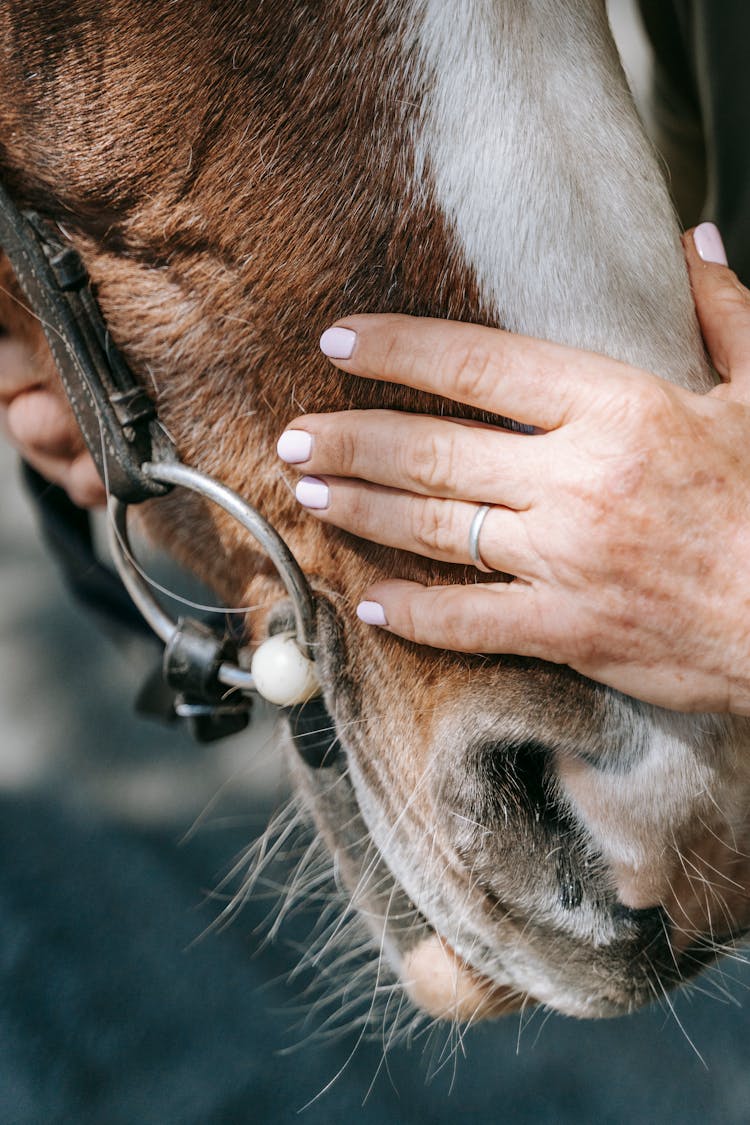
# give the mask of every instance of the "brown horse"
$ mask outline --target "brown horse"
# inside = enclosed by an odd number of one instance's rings
[[[529,660],[436,654],[358,625],[353,608],[367,583],[393,573],[427,582],[475,580],[473,573],[365,544],[301,516],[274,455],[275,441],[287,421],[300,412],[376,406],[434,412],[427,396],[351,378],[332,370],[316,349],[317,335],[336,317],[351,311],[392,311],[484,322],[605,352],[697,389],[710,386],[668,196],[628,94],[602,4],[594,0],[249,0],[165,4],[162,0],[9,0],[0,11],[0,175],[16,199],[60,224],[85,259],[113,337],[142,381],[155,389],[159,412],[184,461],[220,478],[258,506],[290,543],[319,595],[317,666],[346,761],[317,771],[295,763],[298,786],[381,950],[417,1002],[432,1013],[467,1017],[504,1011],[530,997],[575,1015],[596,1016],[627,1011],[691,974],[748,924],[748,773],[739,756],[748,732],[740,721],[663,712],[584,680],[565,668]],[[257,644],[290,613],[282,589],[254,547],[230,520],[182,491],[146,505],[142,518],[153,537],[216,589],[229,605],[262,604],[247,620],[247,645]],[[30,343],[45,381],[56,379],[33,324],[4,302],[3,321]]]

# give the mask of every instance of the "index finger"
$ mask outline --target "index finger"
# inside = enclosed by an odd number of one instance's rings
[[[407,385],[545,430],[554,429],[582,413],[588,400],[587,388],[595,383],[600,387],[605,370],[609,379],[632,370],[625,364],[607,357],[565,346],[479,325],[395,314],[365,314],[344,318],[321,336],[321,349],[339,368],[355,375]]]

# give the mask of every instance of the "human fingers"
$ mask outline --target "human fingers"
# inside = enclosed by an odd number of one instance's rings
[[[106,491],[90,456],[86,451],[74,457],[59,457],[37,453],[32,450],[22,450],[22,456],[47,481],[64,489],[75,504],[82,508],[91,508],[103,506],[106,502]]]
[[[36,373],[27,346],[12,335],[4,335],[0,328],[0,405],[6,405],[20,393],[37,385]]]
[[[750,292],[728,267],[726,255],[719,231],[712,223],[704,223],[686,235],[684,241],[686,256],[701,329],[714,366],[723,379],[731,383],[733,397],[750,400]]]
[[[654,664],[640,660],[634,651],[615,653],[608,657],[598,653],[584,633],[576,637],[579,613],[566,611],[548,599],[542,587],[518,582],[464,586],[424,586],[411,582],[392,580],[372,586],[356,609],[361,621],[422,645],[465,653],[512,654],[540,659],[550,663],[567,664],[582,675],[657,706],[676,710],[705,712],[726,710],[726,686],[719,677],[698,667],[688,671],[680,660],[670,661],[669,656]],[[747,714],[746,700],[732,705],[737,714]]]
[[[18,394],[7,406],[6,423],[9,436],[24,453],[30,452],[52,457],[70,457],[80,452],[82,443],[79,430],[68,408],[53,392],[39,388],[35,388]]]
[[[91,508],[105,506],[107,499],[106,490],[93,460],[86,450],[80,454],[70,463],[64,486],[74,503],[83,508]]]
[[[106,492],[90,454],[83,447],[80,432],[68,407],[52,392],[38,388],[18,393],[5,410],[5,427],[11,440],[24,458],[49,481],[65,489],[73,501],[81,507],[88,508],[103,505],[106,501]]]
[[[466,565],[474,562],[469,547],[470,529],[480,508],[478,504],[423,496],[345,478],[303,477],[296,487],[296,498],[322,522],[329,523],[364,539],[440,561]],[[484,569],[526,577],[537,575],[539,561],[531,546],[522,514],[500,506],[491,506],[484,518],[481,529],[480,558]]]
[[[408,385],[545,430],[554,429],[589,409],[591,396],[606,375],[611,390],[613,379],[633,376],[631,367],[595,354],[478,325],[393,314],[350,316],[322,334],[321,349],[340,368],[356,375]]]
[[[312,474],[359,479],[422,495],[499,504],[516,509],[528,508],[541,487],[546,451],[544,435],[531,436],[491,427],[465,425],[458,421],[392,411],[370,410],[305,416],[292,422],[279,441],[277,449],[282,459]]]
[[[511,653],[523,656],[537,656],[560,663],[554,620],[561,615],[546,615],[539,592],[533,585],[519,582],[426,587],[414,582],[392,580],[372,587],[357,608],[357,616],[365,623],[382,627],[395,634],[420,644],[462,652],[479,653]]]

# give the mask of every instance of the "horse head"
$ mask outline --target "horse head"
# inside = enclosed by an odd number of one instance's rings
[[[287,540],[314,587],[317,603],[316,663],[341,754],[317,769],[295,758],[295,782],[379,948],[418,1004],[434,1014],[464,1017],[502,1012],[532,998],[571,1014],[594,1017],[627,1011],[690,975],[747,925],[748,770],[739,757],[747,735],[739,720],[664,712],[587,681],[565,668],[527,659],[438,654],[363,627],[353,611],[366,584],[391,574],[431,583],[474,580],[475,573],[373,546],[315,523],[299,511],[274,449],[285,423],[301,412],[377,407],[433,412],[436,402],[416,392],[355,379],[332,369],[315,347],[319,332],[345,312],[378,311],[474,320],[607,353],[699,390],[712,385],[693,312],[673,211],[654,156],[636,118],[601,3],[548,0],[345,0],[171,4],[83,0],[64,4],[12,0],[0,14],[0,172],[14,196],[64,228],[86,263],[113,338],[155,400],[182,460],[225,482],[256,505]],[[291,620],[287,595],[256,545],[222,512],[181,490],[143,506],[142,521],[152,537],[213,587],[228,605],[258,606],[246,619],[246,644],[254,647]],[[499,420],[446,403],[440,409],[488,421]]]

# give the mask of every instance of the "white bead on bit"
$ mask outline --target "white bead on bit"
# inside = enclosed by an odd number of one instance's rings
[[[280,706],[290,706],[306,702],[320,693],[320,685],[313,662],[304,656],[297,643],[293,633],[285,632],[272,636],[260,645],[252,657],[251,670],[258,693],[268,701]]]

